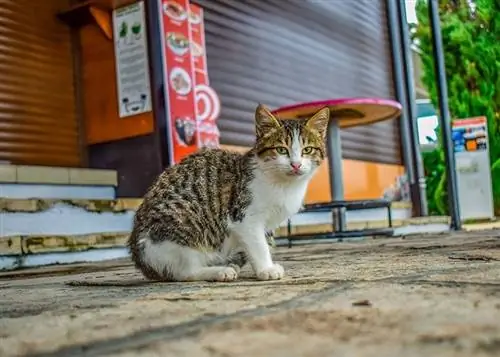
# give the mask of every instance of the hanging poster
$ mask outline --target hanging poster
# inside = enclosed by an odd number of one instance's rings
[[[199,134],[199,148],[207,147],[208,148],[215,148],[219,147],[219,139],[220,135],[216,121],[220,113],[220,103],[218,95],[209,85],[206,51],[204,21],[202,8],[191,3],[189,17],[191,33],[191,43],[192,57],[195,76],[195,94],[196,112]]]
[[[494,213],[490,161],[489,155],[488,140],[487,121],[486,117],[477,117],[473,118],[454,120],[452,123],[452,136],[455,159],[461,220],[471,219],[494,218]]]
[[[117,87],[118,105],[120,118],[127,117],[151,111],[152,110],[150,90],[150,82],[148,62],[146,31],[144,9],[144,2],[141,1],[130,5],[113,10],[113,34],[115,50],[115,60]]]
[[[198,133],[196,120],[193,61],[191,56],[190,37],[190,27],[188,18],[189,10],[189,0],[159,0],[162,13],[160,17],[163,50],[165,93],[168,111],[167,115],[172,135],[168,140],[170,144],[171,164],[177,163],[185,157],[198,150]]]

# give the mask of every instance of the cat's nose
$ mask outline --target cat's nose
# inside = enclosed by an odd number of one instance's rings
[[[301,163],[297,163],[293,162],[290,164],[293,170],[296,171],[299,169],[300,169],[301,165]]]

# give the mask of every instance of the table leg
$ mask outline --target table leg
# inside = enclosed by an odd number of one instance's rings
[[[327,140],[328,150],[328,154],[330,185],[332,200],[344,200],[343,174],[342,165],[342,152],[340,130],[338,123],[333,117],[328,126],[328,136]],[[339,209],[337,230],[345,230],[345,208]]]

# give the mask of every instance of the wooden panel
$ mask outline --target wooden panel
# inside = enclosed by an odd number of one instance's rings
[[[65,166],[80,166],[82,161],[79,140],[78,124],[76,117],[72,47],[70,29],[56,18],[57,12],[68,6],[68,0],[46,0],[42,1],[22,0],[0,0],[0,159],[17,164],[27,164]]]
[[[115,72],[114,45],[112,41],[106,38],[97,25],[90,24],[80,28],[80,38],[82,50],[83,95],[86,135],[88,144],[94,144],[123,139],[153,133],[153,116],[151,112],[121,119],[118,112],[117,91]]]
[[[89,162],[91,167],[102,169],[115,169],[118,173],[118,178],[117,197],[142,197],[146,192],[148,188],[161,172],[160,149],[154,134],[151,134],[122,140],[97,144],[89,146]]]
[[[304,101],[343,97],[371,96],[389,98],[394,98],[392,72],[384,0],[336,1],[292,1],[263,1],[204,0],[194,0],[205,9],[207,53],[210,82],[220,95],[222,107],[219,123],[222,144],[251,146],[254,140],[253,113],[258,102],[262,102],[273,108]],[[399,128],[399,120],[394,120],[360,128],[347,129],[342,132],[344,157],[354,159],[392,163],[401,163]]]

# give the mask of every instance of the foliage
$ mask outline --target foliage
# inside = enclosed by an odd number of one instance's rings
[[[438,215],[445,214],[442,210],[441,206],[437,205],[442,201],[440,197],[436,200],[434,196],[436,195],[440,196],[444,192],[436,190],[442,180],[445,176],[445,169],[444,162],[442,158],[442,151],[438,150],[433,150],[431,151],[422,153],[423,164],[425,169],[426,182],[427,188],[426,192],[427,196],[428,207],[429,215]]]
[[[500,214],[500,45],[500,0],[439,0],[439,7],[448,91],[449,108],[452,119],[479,116],[487,116],[490,148],[490,158],[492,165],[493,190],[496,211]],[[433,54],[427,0],[417,0],[416,9],[418,25],[411,28],[414,41],[421,51],[423,74],[422,80],[428,91],[433,105],[438,109],[437,86],[434,70]],[[427,185],[429,205],[429,212],[435,214],[447,214],[447,204],[446,181],[442,148],[439,145],[435,152],[422,154],[427,175]]]

